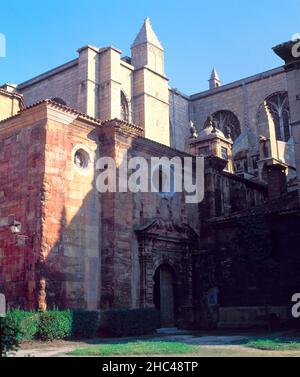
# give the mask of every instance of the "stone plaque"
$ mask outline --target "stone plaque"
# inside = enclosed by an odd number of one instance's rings
[[[0,294],[0,317],[5,317],[6,315],[6,300],[4,295],[2,294]]]

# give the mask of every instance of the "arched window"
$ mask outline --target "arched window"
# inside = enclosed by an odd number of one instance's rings
[[[121,90],[121,110],[120,112],[121,116],[121,120],[125,120],[123,121],[129,122],[129,107],[128,102],[124,93]]]
[[[288,142],[291,136],[290,123],[290,116],[288,96],[287,92],[280,92],[270,96],[266,99],[266,103],[271,115],[275,125],[276,136],[278,140],[284,141]]]
[[[213,118],[217,123],[217,128],[221,130],[225,135],[227,137],[231,137],[234,142],[241,133],[241,129],[239,120],[233,112],[226,110],[222,110],[213,114]]]

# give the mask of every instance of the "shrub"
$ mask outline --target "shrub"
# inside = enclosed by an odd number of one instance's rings
[[[20,325],[16,319],[8,316],[9,317],[1,318],[1,322],[2,340],[1,348],[0,352],[2,353],[2,356],[7,356],[8,352],[13,352],[18,350],[19,346],[19,341],[21,333]]]
[[[117,337],[136,336],[149,334],[154,333],[158,325],[159,320],[159,316],[157,311],[153,309],[118,309],[114,310],[110,310],[101,312],[100,331],[108,336]]]
[[[76,338],[91,338],[96,336],[98,330],[99,324],[99,312],[95,311],[74,310],[72,313],[72,335]]]
[[[46,341],[52,341],[58,339],[62,339],[70,337],[72,333],[72,312],[68,310],[64,311],[55,311],[43,312],[39,314],[39,321],[38,325],[37,338]]]
[[[19,342],[24,341],[29,341],[33,339],[34,339],[36,333],[38,328],[39,316],[39,314],[37,313],[20,310],[16,309],[18,310],[13,310],[8,312],[6,317],[11,323],[14,322],[19,328],[18,336],[18,340]]]
[[[158,313],[153,309],[125,309],[121,310],[110,310],[102,312],[100,321],[100,312],[96,311],[73,310],[40,312],[28,312],[20,310],[11,310],[3,321],[5,334],[7,345],[6,350],[15,350],[18,346],[19,342],[32,340],[36,338],[45,341],[50,341],[72,337],[77,338],[91,338],[96,336],[99,329],[100,331],[108,336],[119,337],[144,335],[154,332],[158,324]]]

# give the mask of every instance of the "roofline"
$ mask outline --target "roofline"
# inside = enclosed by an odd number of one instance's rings
[[[33,78],[22,83],[17,86],[17,89],[21,90],[26,88],[32,85],[39,83],[39,82],[44,80],[55,74],[57,74],[69,69],[73,68],[74,66],[78,65],[78,58],[75,59],[57,67],[39,75]]]
[[[0,93],[1,93],[10,97],[15,97],[19,99],[23,102],[23,95],[19,93],[13,92],[8,91],[0,87]]]
[[[277,45],[272,48],[273,50],[283,47],[288,46],[292,44],[294,44],[300,41],[300,38],[298,38],[294,40],[290,40],[286,42],[281,43]]]
[[[39,106],[43,104],[46,104],[64,111],[64,112],[73,114],[78,116],[78,118],[89,121],[96,124],[101,125],[99,124],[105,123],[104,122],[98,119],[92,117],[86,114],[76,110],[72,108],[58,103],[50,99],[46,99],[39,101],[24,108],[16,114],[0,121],[0,125],[5,122],[17,117],[18,117],[24,112],[31,109]]]
[[[265,192],[266,194],[267,192],[267,185],[263,183],[260,183],[252,181],[243,177],[241,177],[235,174],[227,172],[228,171],[222,171],[220,174],[231,178],[232,179],[245,184],[252,187]]]
[[[189,98],[192,101],[202,98],[221,93],[222,92],[233,89],[233,88],[237,87],[257,81],[259,81],[268,77],[277,75],[285,72],[284,68],[285,67],[281,66],[280,67],[259,73],[227,84],[211,90],[208,90],[191,95]]]
[[[181,151],[169,146],[158,142],[151,139],[149,139],[144,136],[140,136],[136,139],[143,142],[145,142],[150,146],[154,148],[164,149],[170,151],[171,151],[175,154],[174,155],[173,157],[177,156],[178,157],[184,158],[185,157],[190,157],[194,158],[197,157],[193,155],[183,151]]]
[[[28,106],[20,111],[16,114],[8,118],[4,119],[0,121],[0,125],[5,122],[17,117],[21,116],[23,112],[39,106],[43,104],[49,105],[54,108],[58,109],[70,114],[77,115],[77,119],[91,123],[95,125],[100,126],[98,125],[104,126],[111,123],[111,122],[115,122],[115,125],[122,126],[122,125],[130,127],[135,129],[139,131],[143,131],[142,128],[134,124],[118,119],[119,118],[101,120],[90,116],[73,108],[61,104],[50,99],[44,99]]]
[[[183,93],[176,88],[169,87],[169,92],[172,92],[173,95],[177,95],[187,100],[190,100],[190,96],[187,95]]]

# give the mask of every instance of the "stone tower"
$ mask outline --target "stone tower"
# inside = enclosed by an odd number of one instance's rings
[[[209,87],[210,89],[214,89],[220,87],[221,85],[221,81],[219,77],[218,73],[215,68],[213,68],[211,76],[209,80]]]
[[[170,145],[169,112],[169,95],[168,80],[164,72],[164,50],[155,33],[152,28],[149,18],[147,18],[137,36],[131,48],[132,52],[132,64],[134,68],[134,78],[133,82],[134,92],[134,122],[144,128],[146,138],[159,142],[168,146]]]

